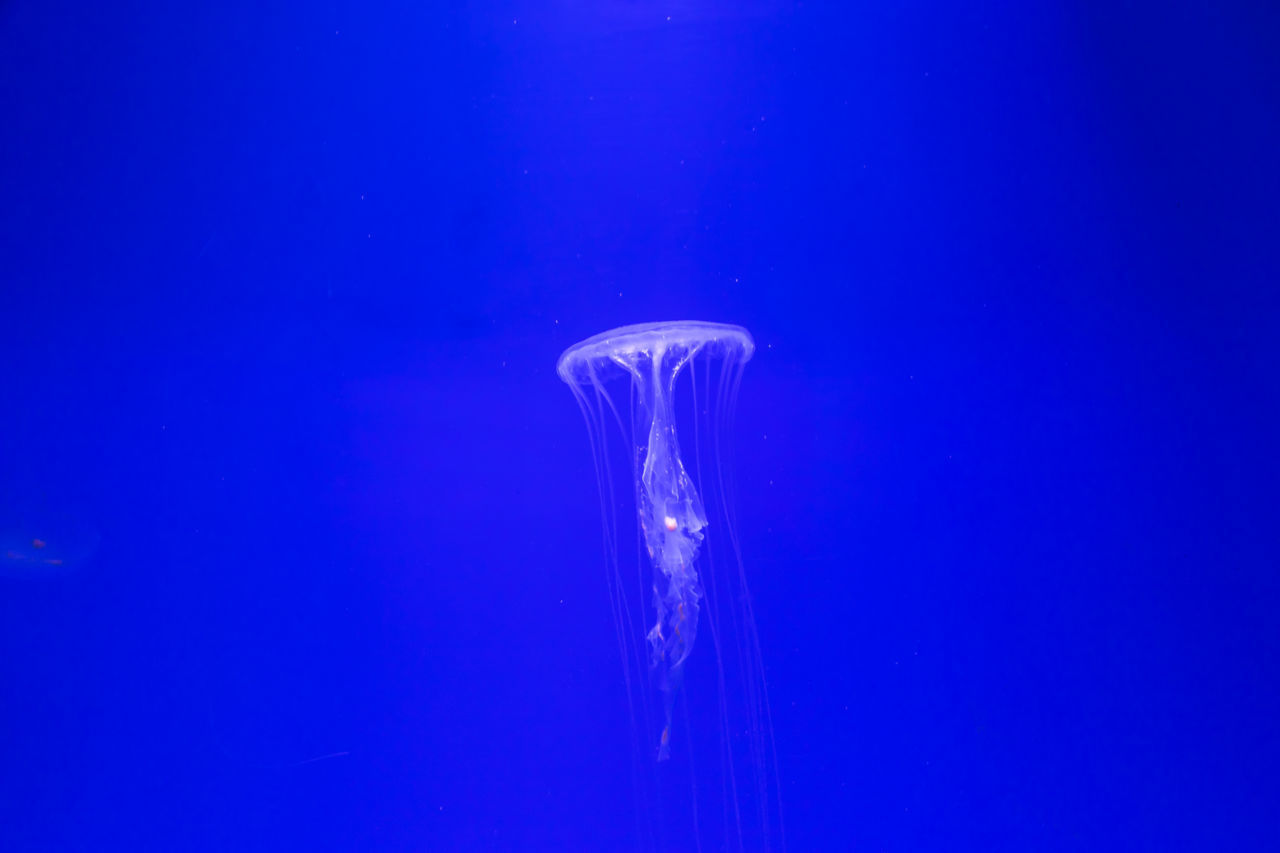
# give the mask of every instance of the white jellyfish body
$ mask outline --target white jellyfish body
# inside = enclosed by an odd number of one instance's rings
[[[737,325],[684,321],[627,326],[596,335],[564,351],[556,370],[573,392],[586,418],[601,495],[612,604],[622,650],[628,693],[632,690],[629,652],[643,617],[649,672],[665,700],[657,753],[660,762],[671,755],[673,710],[704,609],[713,635],[726,779],[739,847],[746,843],[739,811],[732,739],[740,729],[749,731],[742,763],[752,764],[753,779],[763,780],[774,751],[758,643],[730,509],[724,499],[727,489],[721,461],[742,370],[755,350],[750,333]],[[613,474],[608,456],[613,423],[618,427],[632,459],[640,543],[652,569],[647,597],[629,599],[618,566]],[[691,465],[683,458],[676,413],[677,379],[689,376],[690,410],[680,420],[693,437]],[[737,663],[733,671],[743,674],[740,695],[726,696],[725,656]],[[759,802],[755,810],[764,824],[763,837],[751,838],[752,846],[768,849],[770,804]],[[707,533],[712,532],[720,564],[704,553]],[[711,520],[704,504],[704,486],[717,497]],[[716,619],[716,588],[728,615]],[[757,801],[768,801],[770,795],[757,783]],[[629,388],[627,397],[615,396],[620,380]],[[739,719],[730,720],[733,704],[743,709]],[[708,570],[729,568],[718,576],[707,577]],[[646,606],[653,608],[642,617],[634,612]]]

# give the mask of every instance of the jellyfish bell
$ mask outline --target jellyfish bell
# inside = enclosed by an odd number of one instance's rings
[[[732,490],[726,446],[743,369],[755,350],[751,335],[741,326],[695,321],[674,321],[627,326],[598,334],[565,350],[556,370],[574,394],[586,420],[601,500],[610,600],[618,636],[628,697],[639,700],[644,740],[655,737],[658,762],[672,758],[674,716],[703,615],[710,630],[716,679],[700,685],[700,694],[717,693],[716,702],[705,704],[719,723],[721,774],[725,794],[726,841],[730,847],[765,849],[782,834],[775,754],[760,648],[728,496]],[[621,577],[610,445],[615,426],[630,452],[638,536],[649,572],[638,566],[640,594]],[[661,716],[649,710],[649,689],[662,694]],[[690,820],[698,836],[696,802]],[[694,745],[685,744],[691,770]],[[682,434],[693,447],[682,451]],[[642,633],[647,654],[639,652]],[[773,776],[773,792],[764,780]],[[739,798],[739,787],[752,796]]]
[[[754,342],[748,331],[740,326],[699,321],[669,321],[625,326],[598,334],[568,348],[557,361],[557,371],[564,381],[571,384],[591,384],[593,371],[607,364],[633,372],[640,363],[649,363],[658,368],[668,355],[678,360],[671,364],[672,379],[689,357],[706,348],[718,348],[726,354],[737,353],[743,363],[754,353]]]

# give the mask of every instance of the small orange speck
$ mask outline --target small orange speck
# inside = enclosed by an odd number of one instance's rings
[[[36,538],[32,540],[32,546],[38,549],[45,547],[47,543],[43,540]]]
[[[678,525],[677,521],[674,517],[666,516],[664,520],[667,531],[675,531]]]

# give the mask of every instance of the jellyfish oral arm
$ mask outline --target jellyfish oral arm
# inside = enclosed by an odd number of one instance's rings
[[[647,635],[651,663],[665,697],[666,722],[659,744],[658,760],[668,758],[672,712],[681,681],[683,663],[691,651],[697,632],[700,592],[696,563],[707,522],[703,504],[682,462],[671,407],[671,387],[683,361],[669,367],[670,376],[659,375],[663,361],[660,354],[653,358],[654,377],[642,409],[649,415],[647,444],[644,449],[637,506],[646,547],[654,567],[653,594],[657,619]]]

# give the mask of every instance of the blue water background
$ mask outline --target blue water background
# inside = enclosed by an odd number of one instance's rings
[[[742,324],[759,346],[743,380],[734,455],[741,540],[769,679],[791,850],[1259,850],[1280,848],[1276,768],[1280,755],[1277,508],[1280,18],[1267,3],[784,3],[778,2],[184,3],[0,2],[0,532],[6,553],[46,534],[68,562],[54,571],[5,555],[0,588],[0,848],[7,850],[626,850],[633,825],[627,720],[604,582],[598,508],[585,427],[553,364],[565,346],[618,324],[684,317]]]

